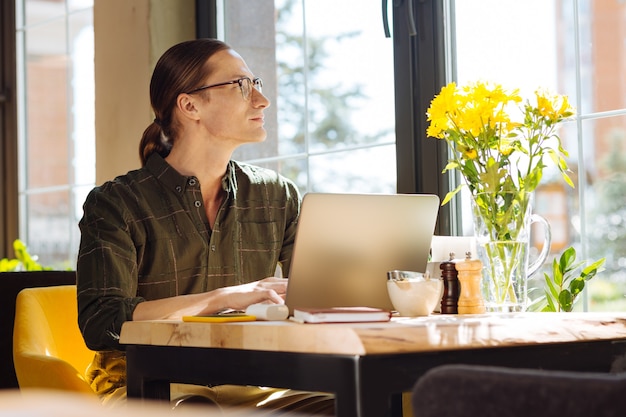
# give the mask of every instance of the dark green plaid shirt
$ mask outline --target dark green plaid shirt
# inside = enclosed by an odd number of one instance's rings
[[[222,182],[227,197],[219,210],[213,229],[209,227],[198,179],[182,176],[157,154],[151,156],[144,168],[129,173],[92,190],[84,204],[84,215],[80,222],[81,240],[77,266],[79,325],[88,346],[94,350],[120,349],[118,341],[122,323],[132,319],[133,310],[139,302],[186,294],[203,292],[226,286],[246,283],[274,275],[277,265],[281,264],[283,271],[288,271],[300,208],[300,198],[297,188],[292,182],[270,170],[231,161]]]

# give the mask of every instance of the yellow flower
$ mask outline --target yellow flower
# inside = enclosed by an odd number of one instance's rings
[[[444,139],[444,134],[447,129],[447,125],[445,124],[442,125],[441,122],[438,122],[432,121],[427,129],[427,136],[440,139]]]
[[[442,138],[445,131],[451,128],[451,123],[456,107],[456,87],[455,83],[451,83],[441,89],[440,94],[433,99],[429,108],[427,111],[427,120],[431,122],[428,128],[427,133],[429,137]]]
[[[455,83],[447,84],[433,99],[427,112],[428,127],[427,136],[446,140],[452,154],[445,171],[455,169],[460,171],[472,193],[487,191],[506,192],[514,188],[531,193],[538,184],[544,166],[544,156],[549,155],[559,169],[570,186],[571,181],[567,175],[566,152],[562,149],[559,138],[555,132],[556,124],[574,113],[566,96],[556,95],[540,89],[535,92],[536,104],[523,101],[518,90],[506,90],[499,84],[480,81],[459,88]],[[457,187],[443,201],[448,201],[461,188]],[[551,142],[550,138],[556,138],[556,146]]]
[[[477,158],[478,157],[478,153],[476,149],[467,149],[463,151],[463,156],[467,159],[473,160]]]
[[[561,105],[558,111],[559,114],[563,117],[569,117],[573,115],[574,114],[574,110],[573,109],[570,105],[569,100],[567,96],[560,96],[561,101]]]
[[[537,102],[537,109],[539,113],[542,116],[556,122],[563,118],[571,116],[573,112],[569,104],[567,96],[555,95],[545,90],[537,90],[535,94]]]
[[[509,138],[502,138],[498,146],[498,150],[501,154],[505,156],[509,156],[514,150],[513,141]]]
[[[552,100],[544,94],[538,91],[536,92],[537,106],[538,110],[541,115],[545,117],[552,118],[555,113],[553,106]]]

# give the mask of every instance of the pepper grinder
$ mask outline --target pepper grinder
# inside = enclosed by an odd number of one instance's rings
[[[459,297],[459,286],[458,273],[455,267],[454,257],[454,253],[451,251],[449,261],[444,261],[440,263],[440,268],[442,271],[442,278],[444,286],[443,296],[441,302],[441,314],[458,314],[458,309],[457,305]]]
[[[465,260],[455,263],[455,266],[458,272],[458,278],[461,289],[458,302],[458,314],[480,314],[485,312],[485,307],[481,292],[482,268],[482,261],[475,259],[471,259],[471,253],[467,251]]]

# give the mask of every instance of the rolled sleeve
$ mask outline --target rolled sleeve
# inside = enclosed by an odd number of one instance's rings
[[[129,227],[124,220],[123,209],[119,203],[98,189],[94,189],[84,203],[84,216],[79,225],[81,232],[81,245],[77,265],[78,315],[79,326],[88,347],[94,350],[120,349],[119,340],[122,324],[126,321],[132,320],[132,315],[136,305],[144,299],[137,296],[137,267],[135,246],[129,232]]]

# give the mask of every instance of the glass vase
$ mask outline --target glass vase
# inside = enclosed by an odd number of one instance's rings
[[[478,258],[483,262],[482,290],[486,311],[491,312],[524,312],[528,305],[528,280],[543,264],[550,250],[551,238],[550,226],[544,218],[532,212],[533,193],[524,192],[508,192],[504,193],[479,193],[473,196],[472,205],[475,233],[477,241]],[[545,228],[543,245],[540,256],[529,266],[529,255],[531,223],[540,222]]]

